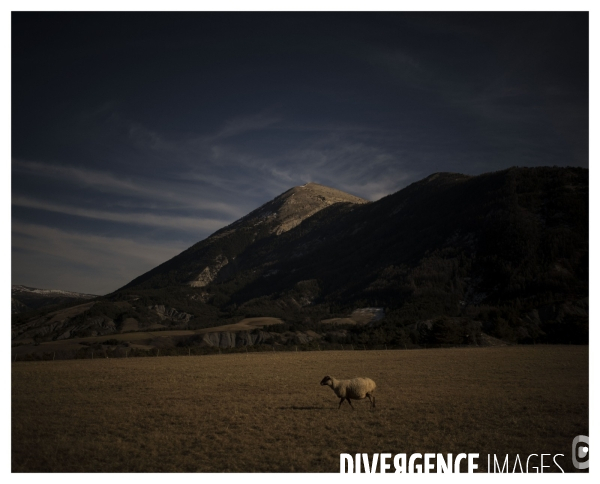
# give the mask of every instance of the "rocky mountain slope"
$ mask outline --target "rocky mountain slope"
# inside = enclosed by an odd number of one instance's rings
[[[192,287],[203,287],[209,285],[221,273],[223,278],[235,273],[237,269],[236,258],[251,245],[265,238],[281,235],[297,226],[304,220],[326,208],[339,203],[362,205],[368,202],[363,199],[313,182],[302,186],[294,187],[230,225],[218,231],[206,239],[196,244],[177,256],[135,279],[123,288],[152,288],[163,287],[174,284],[186,284]]]
[[[404,345],[481,343],[488,335],[512,342],[587,342],[588,326],[588,170],[572,168],[516,168],[473,177],[448,173],[434,174],[378,201],[372,203],[314,183],[292,189],[99,301],[74,317],[63,317],[60,329],[40,333],[51,317],[40,315],[36,321],[22,319],[13,322],[14,337],[56,339],[68,329],[70,336],[119,333],[135,325],[138,330],[159,324],[164,328],[198,329],[233,323],[249,317],[277,317],[286,322],[274,331],[312,331],[331,342],[386,343]],[[347,324],[349,316],[362,307],[380,316],[366,324]]]

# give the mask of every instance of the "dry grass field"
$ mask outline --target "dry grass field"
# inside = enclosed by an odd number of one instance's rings
[[[533,453],[566,454],[557,461],[571,471],[570,441],[578,434],[588,434],[588,346],[537,346],[393,351],[354,351],[240,354],[206,356],[19,362],[12,365],[12,471],[19,472],[339,472],[339,453],[442,453],[479,452],[480,470],[486,470],[487,453],[525,457]],[[338,401],[331,389],[318,384],[325,374],[341,378],[368,376],[377,381],[377,409],[371,411],[367,400],[354,402],[355,412],[345,403],[338,412]]]

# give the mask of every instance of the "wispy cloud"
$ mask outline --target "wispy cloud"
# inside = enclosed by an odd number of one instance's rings
[[[262,130],[266,128],[271,127],[275,124],[281,121],[281,117],[263,112],[265,113],[258,113],[253,115],[236,117],[228,121],[216,134],[207,136],[204,140],[207,141],[212,141],[229,138],[234,136],[253,131]]]
[[[136,147],[153,151],[160,151],[173,154],[184,154],[203,153],[215,143],[253,132],[274,128],[282,121],[281,117],[270,110],[266,110],[261,112],[233,117],[224,122],[216,130],[209,132],[195,133],[170,138],[148,127],[137,121],[124,119],[123,115],[115,114],[114,119],[116,124],[127,130],[128,137]]]
[[[46,202],[25,197],[17,197],[12,199],[12,205],[71,215],[115,222],[131,224],[152,226],[162,228],[168,228],[202,234],[211,233],[232,222],[230,220],[220,220],[205,218],[158,215],[151,213],[128,213],[93,210],[65,205]]]
[[[112,193],[131,198],[139,198],[143,200],[161,201],[174,204],[171,208],[205,210],[220,212],[236,218],[244,215],[236,205],[203,197],[199,193],[198,186],[189,186],[179,181],[155,180],[149,180],[139,177],[135,181],[129,180],[125,177],[119,177],[111,173],[85,168],[29,161],[13,160],[13,170],[24,172],[32,176],[55,178],[63,183],[68,182],[88,187],[103,193]]]
[[[215,171],[210,177],[210,182],[225,189],[241,192],[255,191],[259,189],[273,197],[295,185],[299,185],[313,181],[334,187],[371,200],[375,200],[396,191],[418,176],[414,168],[409,169],[405,167],[403,151],[392,148],[386,149],[382,143],[375,143],[381,139],[381,133],[377,134],[377,140],[373,140],[373,133],[356,128],[350,131],[323,132],[307,141],[291,145],[274,156],[257,151],[240,150],[235,144],[222,143],[215,147],[212,154],[215,161],[242,169],[245,176],[232,178],[219,176]],[[196,173],[192,170],[186,177],[207,179],[205,174]]]

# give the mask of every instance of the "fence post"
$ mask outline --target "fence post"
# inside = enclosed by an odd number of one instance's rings
[[[363,350],[367,351],[366,350],[366,348],[364,344],[363,346]]]
[[[157,358],[159,355],[159,351],[161,350],[157,349],[157,356],[156,354]]]

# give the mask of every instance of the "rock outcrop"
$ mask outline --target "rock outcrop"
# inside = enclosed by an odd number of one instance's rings
[[[212,332],[204,334],[201,341],[201,346],[225,348],[230,348],[260,345],[272,345],[293,344],[298,345],[310,343],[311,341],[320,340],[323,336],[312,331],[302,332],[292,332],[278,333],[259,330],[251,332],[244,331],[238,332]]]
[[[181,312],[173,308],[167,307],[163,305],[155,305],[147,308],[154,311],[155,311],[161,320],[168,319],[172,321],[188,323],[194,317],[192,314]]]
[[[218,255],[215,259],[213,264],[205,267],[201,273],[195,279],[189,283],[190,286],[195,287],[203,287],[207,285],[215,279],[219,272],[223,267],[229,263],[228,259],[222,255]]]

